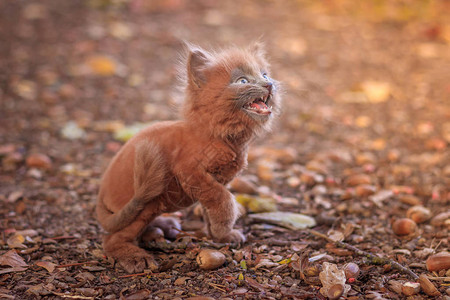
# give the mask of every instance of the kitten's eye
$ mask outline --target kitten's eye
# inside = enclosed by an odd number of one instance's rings
[[[240,78],[235,82],[241,84],[245,84],[249,83],[249,80],[247,78],[243,77]]]
[[[262,74],[263,78],[265,78],[266,80],[270,80],[269,76],[265,73]]]

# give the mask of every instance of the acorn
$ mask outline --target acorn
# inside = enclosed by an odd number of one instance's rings
[[[427,295],[435,297],[440,295],[440,293],[430,280],[429,280],[425,274],[423,274],[419,276],[418,281],[424,293],[428,294]]]
[[[431,218],[431,214],[430,210],[422,206],[418,205],[417,205],[408,209],[406,213],[407,218],[411,219],[418,224],[422,223],[430,219]]]
[[[197,256],[196,260],[200,268],[204,270],[212,270],[217,268],[223,265],[226,259],[225,255],[221,252],[216,250],[210,249],[203,249],[205,250],[201,250]]]
[[[402,286],[402,293],[407,296],[411,296],[416,294],[420,292],[420,283],[414,282],[404,282]]]
[[[346,277],[346,279],[352,278],[356,278],[355,279],[359,276],[360,270],[359,266],[355,263],[351,262],[345,265],[343,269]]]
[[[429,272],[430,271],[436,271],[450,269],[450,253],[448,252],[441,252],[436,254],[429,257],[426,262],[426,266]]]
[[[335,284],[331,286],[328,291],[327,294],[328,299],[332,300],[336,300],[340,298],[342,295],[344,291],[344,287],[343,284]]]
[[[397,219],[392,225],[392,229],[395,234],[398,235],[408,235],[416,232],[417,228],[417,224],[412,220],[408,218],[400,218],[402,219]]]

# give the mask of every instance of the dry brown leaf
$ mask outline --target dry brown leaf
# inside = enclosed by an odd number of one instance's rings
[[[27,263],[26,263],[22,257],[17,254],[15,250],[11,250],[0,256],[0,265],[15,267],[28,267]]]
[[[49,273],[52,273],[55,269],[57,265],[51,262],[45,261],[40,261],[36,262],[36,265],[46,269]]]
[[[117,63],[112,59],[106,56],[102,55],[96,55],[91,57],[90,57],[87,62],[88,65],[94,74],[104,76],[110,76],[115,74],[117,70]]]
[[[25,241],[25,237],[23,235],[19,234],[15,234],[13,235],[7,239],[7,243],[10,248],[21,248],[23,249],[28,248],[22,243]]]

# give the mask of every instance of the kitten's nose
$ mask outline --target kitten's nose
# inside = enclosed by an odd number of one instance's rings
[[[269,92],[270,94],[272,91],[273,84],[271,82],[267,82],[264,86]]]

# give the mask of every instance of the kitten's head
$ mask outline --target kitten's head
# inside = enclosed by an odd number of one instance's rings
[[[205,130],[209,130],[216,136],[229,138],[235,136],[248,136],[269,130],[272,120],[279,112],[279,105],[280,99],[278,91],[278,83],[270,77],[269,65],[265,59],[261,44],[257,43],[246,49],[233,48],[217,53],[210,53],[198,47],[190,47],[187,62],[187,96],[184,110],[185,116],[190,122],[201,123]]]

